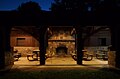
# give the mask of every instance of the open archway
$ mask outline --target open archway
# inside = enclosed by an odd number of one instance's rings
[[[13,27],[11,30],[10,40],[10,44],[13,52],[14,61],[14,65],[38,65],[41,63],[39,61],[35,61],[35,63],[29,61],[31,60],[31,61],[35,59],[33,58],[36,58],[36,52],[34,54],[34,50],[35,51],[38,51],[37,54],[39,54],[39,51],[38,52],[39,49],[39,41],[34,37],[36,36],[34,36],[29,32],[31,32],[29,28],[29,31],[27,31],[28,27],[27,29],[23,28],[20,28],[23,26],[16,26],[18,27]],[[29,56],[31,57],[28,57]]]
[[[93,57],[93,61],[90,63],[91,65],[94,64],[104,66],[108,66],[108,62],[109,58],[108,56],[110,51],[109,50],[109,46],[111,46],[111,31],[109,26],[90,26],[86,27],[90,29],[87,30],[89,30],[88,35],[86,34],[84,41],[85,39],[84,48],[84,49],[88,51],[84,53],[87,53],[91,55],[91,53]],[[84,61],[83,64],[86,64]]]

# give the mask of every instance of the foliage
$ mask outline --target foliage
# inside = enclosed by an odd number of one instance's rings
[[[91,11],[97,12],[96,11],[102,12],[106,12],[110,11],[115,10],[115,8],[117,4],[118,1],[116,0],[54,0],[54,3],[52,3],[51,10],[54,11],[65,12],[65,11],[80,12],[80,13],[83,12],[83,13]]]
[[[65,11],[63,12],[68,11],[79,11],[81,7],[80,3],[81,5],[81,1],[79,0],[54,0],[54,3],[52,3],[51,10],[54,11]]]
[[[28,14],[29,15],[30,14],[31,15],[39,13],[41,10],[41,8],[38,3],[30,1],[29,2],[23,3],[17,8],[17,12],[18,11],[23,14]]]

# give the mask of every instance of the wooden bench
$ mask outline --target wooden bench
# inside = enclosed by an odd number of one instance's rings
[[[93,54],[86,54],[83,56],[83,60],[87,61],[91,61],[93,58]],[[72,54],[72,58],[76,61],[77,61],[77,55],[76,54]]]
[[[17,60],[21,57],[21,53],[14,53],[13,56],[15,61],[19,61]]]
[[[108,60],[108,56],[106,54],[102,54],[98,53],[96,55],[97,60],[98,59]]]
[[[34,54],[27,54],[27,59],[30,61],[34,61],[39,60],[39,59],[38,55],[37,55],[33,53]],[[45,61],[47,58],[51,58],[51,56],[47,55],[46,53],[45,56]]]
[[[27,59],[30,61],[38,60],[38,57],[34,56],[36,57],[33,56],[36,54],[27,54]]]
[[[87,61],[91,61],[93,58],[93,54],[87,54],[89,53],[85,54],[84,53],[83,59]]]

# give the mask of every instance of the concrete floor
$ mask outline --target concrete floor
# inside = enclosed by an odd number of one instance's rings
[[[51,57],[53,58],[48,58],[46,61],[46,65],[76,65],[76,61],[73,61],[75,60],[71,57]],[[28,61],[26,57],[23,57],[19,58],[19,60],[14,62],[15,65],[38,65],[41,63],[38,61]],[[87,61],[83,60],[83,64],[86,65],[107,65],[108,63],[108,61],[101,60],[99,59],[94,58],[90,61]]]
[[[92,59],[94,60],[88,61],[84,61],[83,59],[83,65],[77,65],[75,60],[74,62],[74,59],[71,58],[73,57],[55,57],[49,58],[46,60],[46,64],[41,66],[39,62],[40,61],[28,61],[26,57],[21,57],[19,60],[14,62],[14,64],[13,69],[17,69],[27,71],[42,69],[52,69],[50,68],[55,69],[61,69],[59,68],[64,69],[65,68],[69,69],[74,68],[72,69],[78,68],[82,68],[80,67],[85,68],[94,68],[92,69],[98,68],[96,69],[100,68],[109,67],[108,65],[108,61],[100,60],[99,60],[95,58]]]

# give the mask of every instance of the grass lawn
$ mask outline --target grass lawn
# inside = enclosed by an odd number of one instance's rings
[[[4,74],[0,75],[0,79],[120,79],[120,72],[118,71],[107,69],[102,69],[100,70],[49,70],[33,71],[25,71],[27,72],[23,71],[20,71],[8,72]]]

